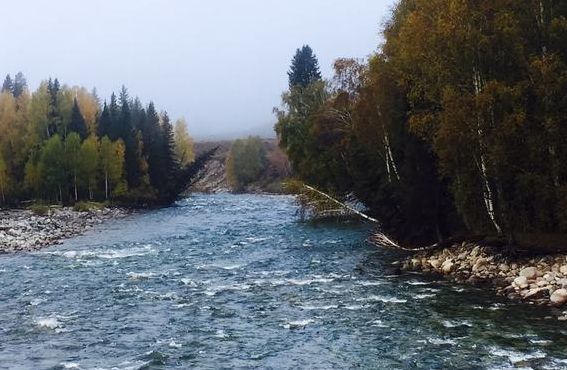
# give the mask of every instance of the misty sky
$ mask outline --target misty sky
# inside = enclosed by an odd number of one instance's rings
[[[339,57],[365,57],[377,49],[380,29],[394,0],[111,0],[80,1],[74,0],[20,0],[2,2],[2,31],[0,35],[0,74],[24,72],[32,89],[49,76],[58,77],[62,83],[97,88],[101,97],[106,98],[123,84],[146,103],[153,99],[158,108],[167,110],[172,118],[186,117],[191,133],[197,137],[264,132],[275,123],[271,108],[279,105],[281,92],[287,88],[287,71],[295,49],[306,43],[310,44],[319,58],[323,75],[330,78],[332,61]]]

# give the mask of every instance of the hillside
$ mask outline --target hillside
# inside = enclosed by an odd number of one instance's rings
[[[194,192],[212,193],[229,192],[233,191],[227,179],[226,166],[226,161],[234,140],[221,140],[219,141],[206,141],[196,142],[194,147],[196,156],[217,147],[217,151],[211,160],[205,166],[198,176],[198,180],[191,186],[190,190]],[[276,139],[262,139],[266,155],[267,164],[261,176],[254,182],[246,187],[244,192],[259,193],[265,192],[272,193],[281,193],[281,181],[288,177],[290,173],[289,163],[287,157],[279,147]]]

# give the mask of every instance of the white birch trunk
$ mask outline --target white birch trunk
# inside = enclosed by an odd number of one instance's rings
[[[483,133],[480,116],[477,111],[477,132],[479,148],[480,167],[481,177],[483,184],[483,196],[486,209],[489,217],[498,234],[501,234],[502,230],[496,219],[494,205],[493,192],[490,185],[487,172],[488,173],[484,155],[484,146]],[[475,95],[478,96],[482,89],[482,81],[479,70],[474,67],[473,78],[473,83],[475,91]]]

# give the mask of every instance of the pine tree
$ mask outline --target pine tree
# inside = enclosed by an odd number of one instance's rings
[[[61,125],[62,120],[60,116],[58,100],[59,100],[60,85],[58,79],[53,80],[49,78],[47,87],[49,94],[50,98],[49,111],[49,121],[47,133],[49,138],[58,132],[58,129]],[[64,134],[63,132],[59,134]]]
[[[172,200],[176,195],[177,186],[176,181],[179,169],[179,162],[178,162],[175,150],[175,144],[174,131],[167,112],[163,112],[162,116],[161,133],[162,139],[161,143],[162,147],[164,162],[164,182],[161,189],[158,189],[162,192],[161,196],[168,200]]]
[[[148,170],[150,179],[150,183],[155,189],[159,189],[163,176],[162,171],[164,163],[161,147],[161,140],[160,119],[153,102],[150,102],[146,111],[146,117],[143,124],[142,130],[143,148],[144,156],[148,164]]]
[[[289,87],[292,88],[296,86],[305,87],[316,81],[321,80],[321,73],[320,73],[318,60],[312,49],[308,45],[304,45],[301,49],[297,49],[296,53],[292,60],[291,68],[288,73],[289,81]]]
[[[103,107],[102,113],[101,113],[98,121],[97,130],[97,134],[99,137],[110,136],[111,134],[111,128],[112,122],[110,110],[105,100]]]
[[[127,89],[123,86],[120,93],[120,114],[118,123],[119,131],[119,137],[123,140],[125,147],[125,161],[126,177],[129,188],[136,188],[140,183],[140,161],[137,142],[137,136],[132,124],[132,117]]]
[[[13,82],[11,78],[10,74],[7,74],[2,86],[1,92],[5,92],[12,93],[13,91]]]
[[[85,120],[81,112],[76,97],[74,100],[71,116],[71,120],[70,123],[69,130],[76,133],[80,136],[81,140],[87,139],[88,132]]]
[[[18,98],[19,97],[23,94],[27,87],[27,82],[22,72],[18,72],[15,77],[12,90],[14,97]]]
[[[120,113],[120,107],[119,107],[116,95],[112,92],[111,96],[109,108],[109,114],[110,118],[109,123],[109,139],[113,141],[119,139],[121,134],[119,125]]]

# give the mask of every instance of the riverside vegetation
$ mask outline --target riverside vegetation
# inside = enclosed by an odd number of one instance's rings
[[[297,178],[338,198],[347,199],[353,195],[368,208],[368,213],[380,221],[381,232],[391,236],[401,245],[416,248],[436,243],[437,247],[406,262],[406,268],[441,272],[460,279],[502,279],[495,285],[509,296],[561,304],[565,302],[564,248],[567,244],[567,121],[567,3],[554,0],[496,1],[402,0],[396,4],[383,30],[383,43],[369,60],[339,59],[334,64],[335,74],[331,80],[323,80],[314,51],[308,45],[298,49],[289,72],[289,90],[283,94],[281,107],[275,109],[278,121],[275,128]],[[492,261],[481,268],[478,263],[481,257]],[[451,240],[475,240],[465,246]],[[546,255],[533,258],[537,252]]]
[[[32,200],[40,202],[69,204],[84,200],[110,201],[131,206],[154,204],[170,204],[185,189],[188,179],[196,170],[190,166],[194,158],[191,139],[188,134],[185,121],[181,119],[173,126],[166,111],[159,113],[153,103],[143,106],[139,99],[130,97],[124,86],[118,97],[113,93],[109,102],[101,103],[94,89],[91,93],[83,87],[61,86],[57,78],[42,82],[35,92],[30,93],[24,76],[19,72],[12,81],[10,74],[5,78],[0,96],[0,206],[17,205],[23,201]]]
[[[0,252],[30,251],[56,243],[63,239],[76,235],[105,220],[122,216],[127,212],[115,206],[134,207],[168,205],[176,200],[215,150],[209,150],[196,159],[193,152],[193,139],[188,135],[186,122],[180,118],[173,126],[166,111],[159,113],[153,103],[143,106],[139,99],[131,99],[124,86],[118,96],[112,94],[109,102],[101,103],[94,89],[91,93],[83,87],[61,86],[57,78],[42,82],[35,92],[30,93],[24,76],[19,72],[13,80],[8,74],[2,85],[0,98],[0,208],[30,208],[2,211],[0,225]],[[59,204],[67,207],[48,207],[49,204]]]
[[[283,184],[290,175],[289,163],[285,154],[279,147],[275,139],[264,139],[252,136],[245,138],[237,139],[233,141],[226,140],[222,141],[195,142],[195,151],[197,155],[208,151],[214,148],[218,148],[215,153],[200,172],[190,189],[195,192],[214,193],[224,192],[245,193],[265,193],[278,194],[284,192]]]

